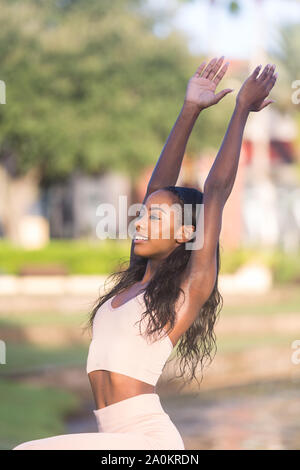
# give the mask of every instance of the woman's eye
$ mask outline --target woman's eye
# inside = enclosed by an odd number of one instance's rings
[[[139,210],[136,214],[136,217],[139,218],[141,217],[141,213]],[[159,217],[153,216],[155,215],[150,215],[150,218],[155,218],[153,219],[159,220]]]

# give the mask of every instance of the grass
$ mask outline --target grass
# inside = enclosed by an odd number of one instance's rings
[[[280,347],[286,347],[291,350],[292,354],[291,344],[295,339],[295,333],[285,334],[279,334],[273,332],[270,334],[255,332],[254,334],[235,334],[223,336],[217,335],[217,348],[218,354],[223,354],[235,352],[244,352],[248,350],[269,346]]]
[[[79,328],[84,326],[88,318],[88,313],[73,313],[45,312],[41,313],[37,312],[31,313],[15,313],[9,314],[1,313],[0,318],[0,327],[12,327],[33,326],[52,325],[69,327],[70,326],[78,327]]]
[[[6,364],[1,365],[1,376],[8,376],[12,373],[29,373],[34,371],[51,367],[57,367],[62,368],[70,366],[82,366],[84,369],[88,351],[88,346],[77,345],[69,348],[53,348],[49,347],[45,348],[39,347],[26,343],[17,343],[9,342],[6,346]]]
[[[67,414],[75,411],[79,405],[79,399],[74,395],[65,391],[51,387],[37,387],[26,384],[13,383],[5,380],[1,380],[0,387],[1,396],[0,409],[0,450],[9,450],[21,443],[27,441],[65,433],[63,421]]]
[[[280,298],[272,298],[271,294],[267,295],[262,298],[253,296],[253,298],[235,305],[230,305],[228,302],[224,301],[224,305],[221,311],[220,315],[232,316],[255,315],[266,315],[268,316],[284,314],[300,312],[300,289],[296,288],[288,290],[288,295],[284,295]]]
[[[22,442],[65,433],[64,421],[68,413],[75,412],[80,405],[79,397],[60,388],[52,387],[36,386],[18,382],[14,382],[8,377],[12,374],[33,373],[42,369],[53,368],[66,368],[70,366],[78,366],[84,369],[87,357],[88,347],[79,345],[69,348],[45,348],[37,347],[27,343],[16,343],[10,342],[6,349],[6,364],[1,365],[0,400],[0,449],[10,449]]]

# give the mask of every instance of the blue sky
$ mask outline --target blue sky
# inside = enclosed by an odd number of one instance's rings
[[[228,4],[230,0],[215,0],[217,6],[213,9],[209,8],[209,2],[205,0],[195,0],[188,4],[181,4],[174,0],[148,0],[149,7],[155,11],[170,11],[173,18],[166,23],[158,24],[154,32],[159,36],[165,36],[175,27],[186,35],[191,53],[205,53],[220,55],[224,55],[229,58],[247,59],[254,49],[257,41],[257,24],[259,20],[263,21],[264,41],[265,48],[275,48],[279,37],[278,31],[281,25],[291,23],[300,23],[300,0],[263,0],[260,18],[257,17],[256,0],[239,0],[241,7],[240,13],[236,15],[230,14],[224,5]]]

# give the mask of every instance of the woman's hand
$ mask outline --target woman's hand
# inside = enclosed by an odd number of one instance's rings
[[[212,59],[207,66],[205,61],[199,66],[195,73],[188,82],[185,98],[185,102],[194,104],[200,110],[216,104],[228,93],[232,92],[234,89],[225,89],[216,94],[215,93],[216,88],[225,74],[228,68],[229,62],[226,62],[224,66],[220,69],[220,67],[224,59],[223,55],[218,61],[217,58]]]
[[[274,63],[271,67],[269,63],[264,69],[259,77],[258,76],[261,66],[256,67],[252,74],[246,79],[241,88],[236,98],[236,103],[244,108],[248,111],[252,111],[256,112],[260,111],[275,100],[270,99],[265,99],[275,84],[278,74],[277,72],[274,75],[275,65]]]

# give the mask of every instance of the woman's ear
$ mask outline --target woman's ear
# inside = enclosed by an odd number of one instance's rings
[[[195,229],[194,225],[183,225],[177,230],[176,235],[176,240],[181,243],[183,243],[187,242],[192,239]]]

